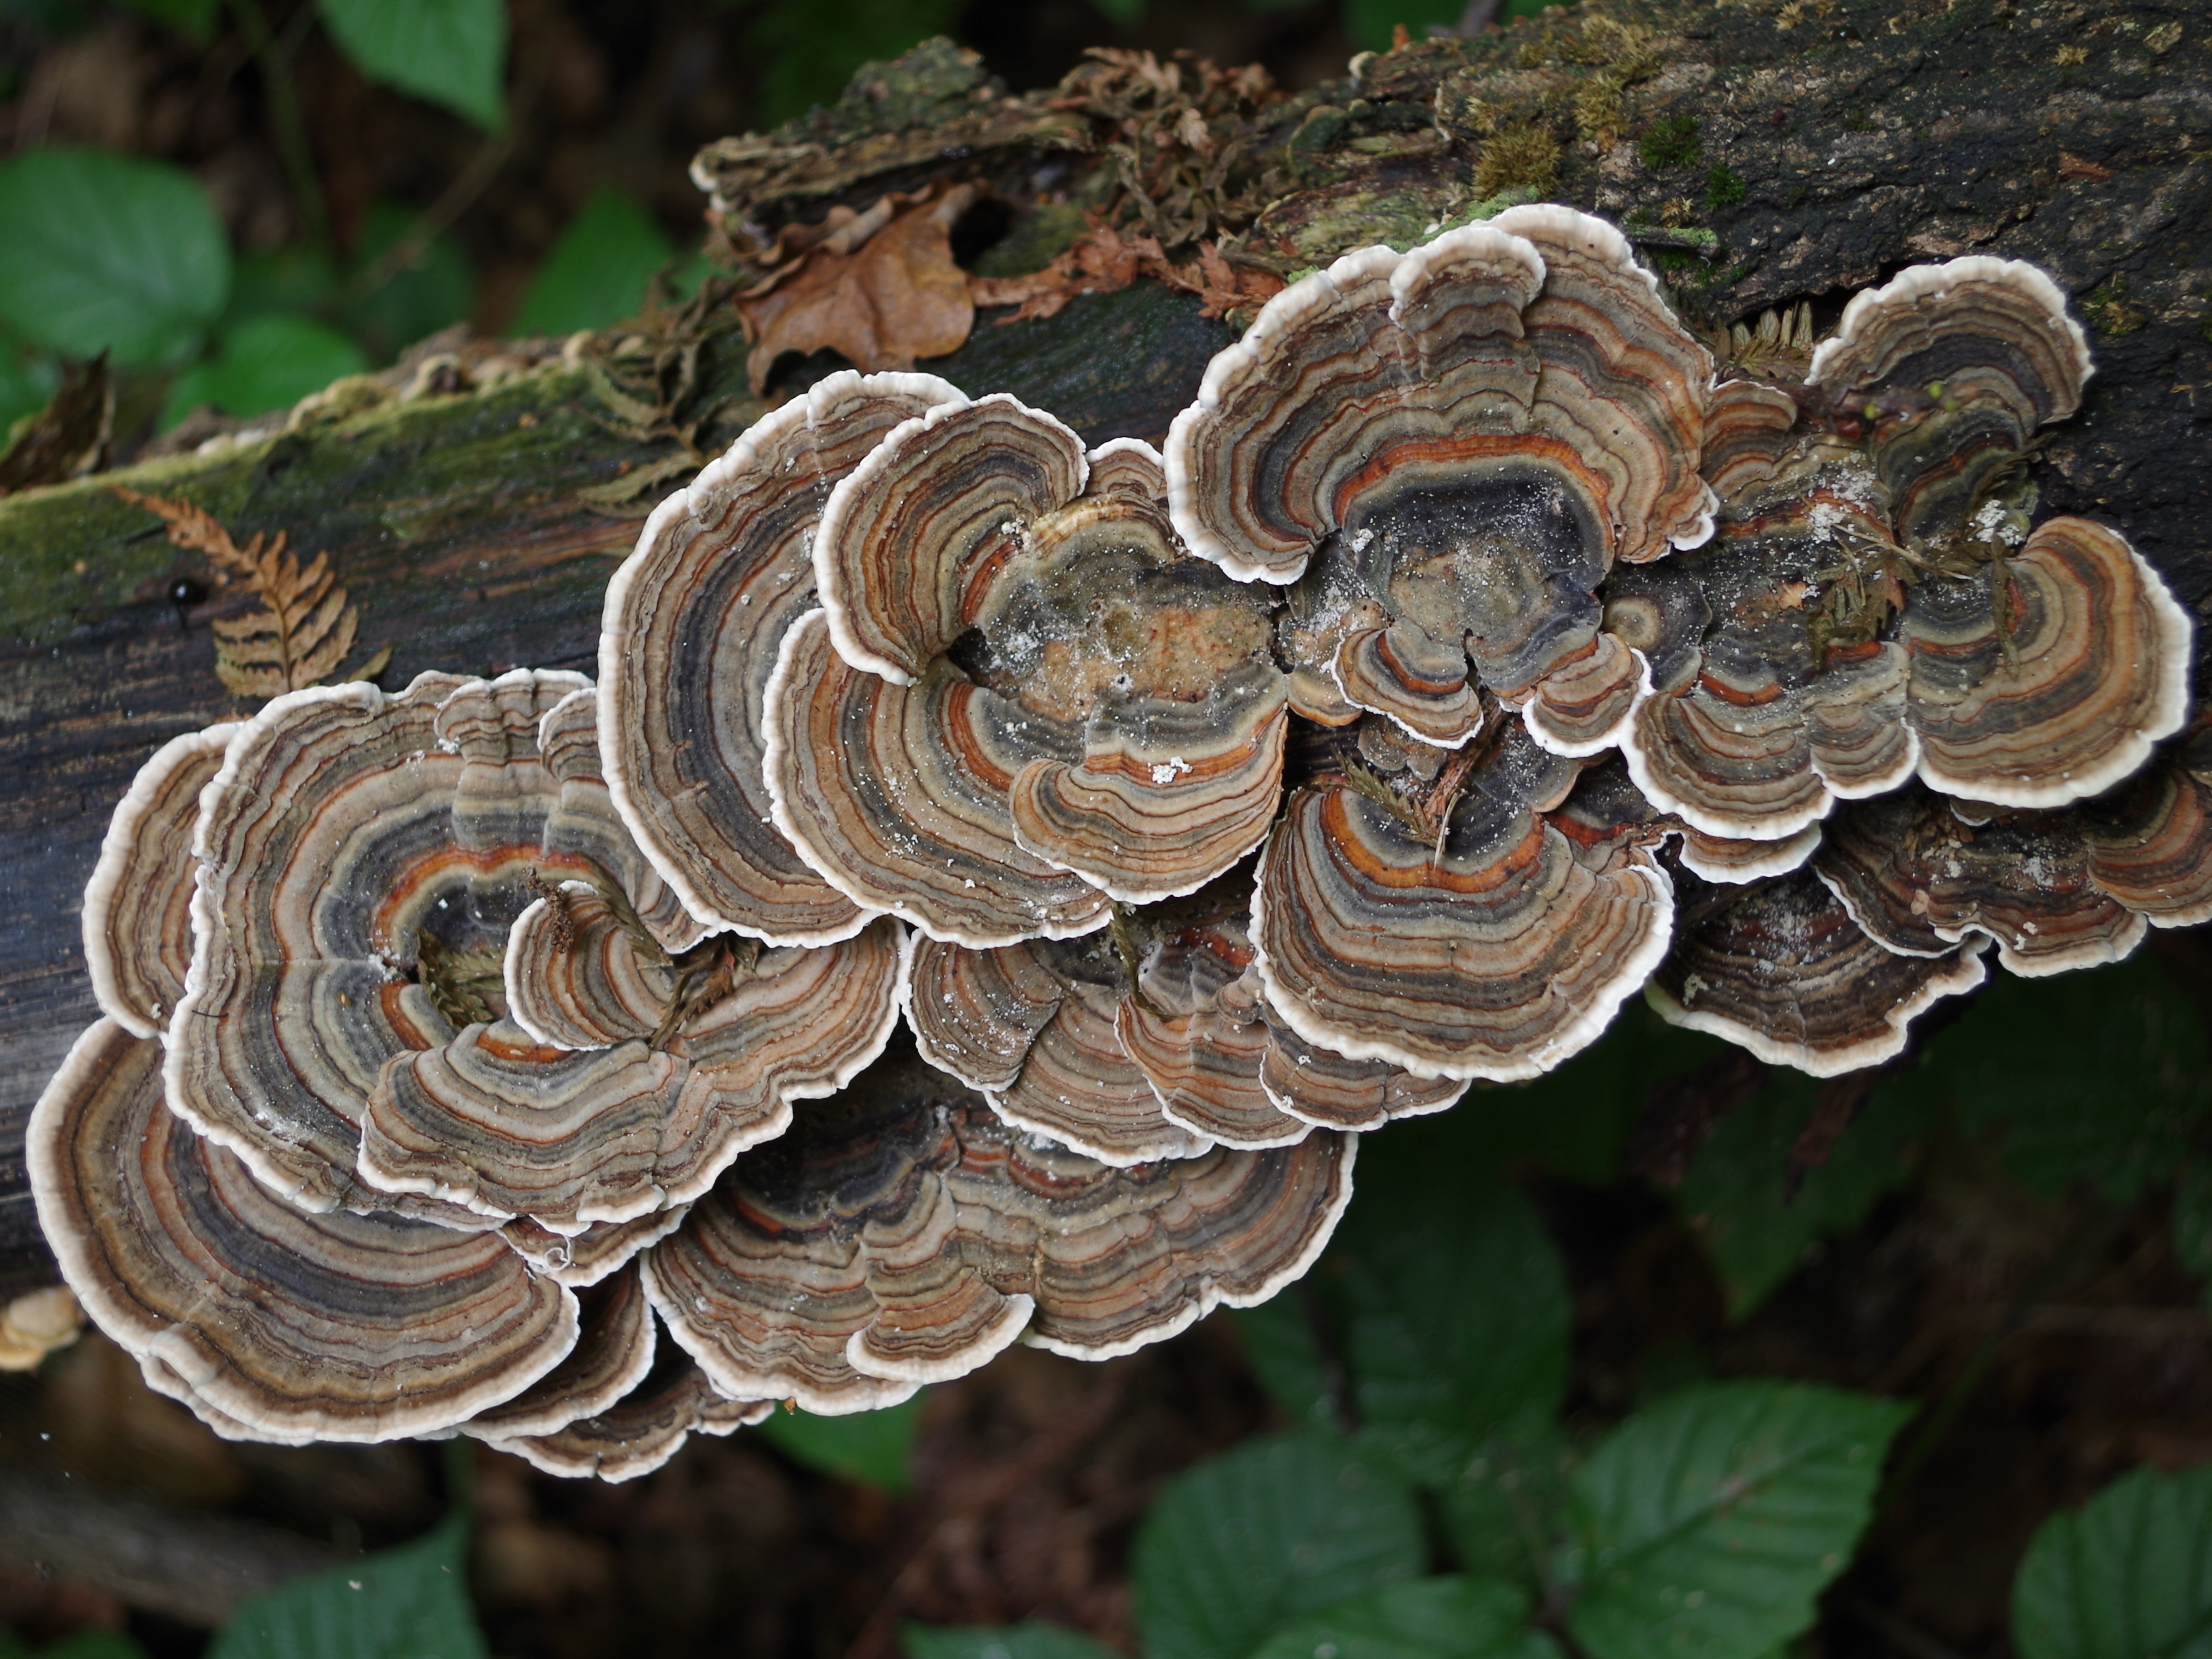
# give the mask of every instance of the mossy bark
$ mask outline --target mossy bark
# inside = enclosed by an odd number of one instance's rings
[[[2067,286],[2092,327],[2100,372],[2082,416],[2051,434],[2035,461],[2045,506],[2117,522],[2198,609],[2212,586],[2212,7],[1964,0],[1626,0],[1559,11],[1476,41],[1430,40],[1358,63],[1354,76],[1273,105],[1251,124],[1249,167],[1273,200],[1231,246],[1289,272],[1376,240],[1406,245],[1511,192],[1568,201],[1628,224],[1693,323],[1717,326],[1806,298],[1826,322],[1851,290],[1914,261],[1978,251],[2036,260]],[[171,586],[199,572],[106,484],[191,498],[238,533],[284,530],[301,553],[327,552],[362,611],[362,651],[392,646],[389,686],[427,668],[594,667],[602,586],[637,528],[578,496],[667,453],[622,434],[584,373],[557,361],[492,392],[395,402],[208,455],[172,459],[0,501],[0,1291],[50,1279],[21,1164],[23,1117],[70,1041],[94,1013],[77,934],[78,897],[112,807],[143,759],[178,731],[240,711],[215,678],[208,607],[178,612]],[[723,156],[716,182],[733,215],[768,225],[938,175],[983,178],[1020,215],[1106,160],[1041,99],[1001,100],[940,64],[904,81],[880,72],[835,109]],[[973,393],[1005,389],[1062,415],[1088,437],[1159,436],[1230,331],[1187,296],[1146,287],[1078,300],[1054,318],[1004,327],[987,314],[959,353],[928,365]],[[730,395],[716,442],[750,418],[741,351],[727,336],[704,349],[705,396]]]

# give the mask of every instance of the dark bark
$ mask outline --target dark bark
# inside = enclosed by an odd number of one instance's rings
[[[2197,609],[2212,592],[2212,7],[2171,1],[2128,9],[1985,0],[1623,2],[1605,15],[1649,31],[1642,41],[1572,9],[1472,41],[1431,40],[1360,63],[1357,77],[1275,104],[1252,122],[1241,184],[1271,204],[1228,245],[1233,257],[1291,270],[1375,240],[1405,245],[1476,206],[1474,179],[1511,182],[1506,143],[1533,130],[1560,147],[1550,195],[1627,223],[1693,322],[1714,326],[1808,298],[1828,322],[1851,290],[1914,261],[1978,251],[2037,260],[2059,277],[2093,326],[2100,372],[2082,416],[2051,435],[2035,462],[2045,506],[2116,521]],[[362,647],[393,647],[389,686],[422,670],[593,665],[601,586],[635,531],[576,496],[667,452],[614,429],[587,374],[556,362],[491,392],[388,402],[210,456],[173,459],[0,501],[0,1289],[49,1280],[21,1166],[23,1117],[64,1050],[94,1012],[76,934],[78,896],[114,800],[156,744],[235,708],[214,677],[205,606],[178,617],[168,597],[176,576],[200,574],[106,483],[191,497],[238,532],[285,529],[302,552],[327,551],[362,611]],[[982,178],[1017,210],[1110,163],[1091,132],[1031,99],[994,100],[940,58],[921,75],[882,75],[840,106],[709,165],[736,219],[768,226],[940,176]],[[1002,328],[986,317],[962,351],[927,366],[974,393],[1006,389],[1063,416],[1087,436],[1160,435],[1229,333],[1188,296],[1144,287],[1077,301],[1055,318]],[[732,393],[715,443],[748,418],[741,356],[728,336],[705,349],[706,399]]]

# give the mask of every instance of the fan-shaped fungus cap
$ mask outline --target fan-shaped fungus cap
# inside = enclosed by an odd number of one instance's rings
[[[1813,872],[1801,871],[1783,877],[1734,886],[1711,886],[1694,877],[1682,877],[1675,940],[1645,990],[1649,1003],[1671,1023],[1723,1037],[1766,1061],[1825,1077],[1880,1063],[1904,1051],[1910,1022],[1936,1000],[1975,988],[1986,976],[1980,937],[1932,957],[1899,956],[1869,937]]]
[[[217,772],[238,723],[228,722],[181,735],[161,746],[138,772],[112,817],[83,901],[82,931],[86,961],[100,1008],[137,1036],[158,1037],[183,994],[191,957],[190,913],[196,870],[191,848],[200,792]]]
[[[1462,1086],[1417,1079],[1380,1061],[1354,1061],[1299,1039],[1262,1002],[1249,931],[1249,872],[1238,872],[1186,898],[1121,915],[1111,937],[1054,944],[1035,942],[981,952],[927,941],[918,946],[908,1015],[924,1059],[979,1091],[1006,1121],[1112,1164],[1190,1155],[1211,1142],[1250,1149],[1294,1144],[1315,1126],[1358,1130],[1450,1103]]]
[[[593,1224],[572,1236],[556,1233],[526,1217],[510,1221],[499,1230],[500,1236],[535,1272],[578,1290],[596,1285],[629,1263],[640,1251],[672,1233],[688,1212],[688,1206],[675,1206],[625,1223]]]
[[[981,946],[1085,933],[1104,921],[1103,893],[1132,903],[1193,890],[1243,857],[1265,832],[1278,799],[1286,709],[1281,675],[1271,658],[1267,600],[1182,553],[1167,524],[1158,456],[1145,444],[1119,440],[1089,456],[1060,422],[1001,396],[939,407],[896,431],[834,491],[814,547],[827,633],[791,632],[775,681],[767,775],[779,823],[807,860],[857,902],[895,911],[933,935]]]
[[[2100,889],[2160,927],[2191,926],[2212,919],[2212,728],[2201,720],[2190,736],[2119,792],[2080,808],[2091,878]]]
[[[793,1397],[808,1411],[843,1413],[896,1401],[921,1384],[971,1370],[1024,1331],[1036,1345],[1085,1358],[1105,1358],[1173,1334],[1218,1304],[1249,1306],[1301,1274],[1322,1248],[1350,1193],[1351,1141],[1322,1131],[1291,1146],[1254,1152],[1221,1149],[1121,1170],[1027,1140],[934,1071],[910,1062],[886,1062],[836,1100],[805,1110],[787,1136],[744,1158],[677,1234],[646,1257],[647,1284],[672,1334],[726,1394]]]
[[[825,947],[768,949],[719,938],[669,971],[671,989],[651,1029],[583,1052],[541,1045],[514,1021],[471,1025],[439,1048],[399,1056],[387,1065],[368,1103],[358,1161],[362,1175],[384,1192],[419,1192],[501,1221],[523,1214],[556,1232],[576,1234],[593,1224],[622,1223],[698,1197],[744,1149],[784,1131],[793,1100],[831,1094],[880,1054],[896,1025],[907,956],[903,929],[879,918],[856,937]],[[597,952],[587,920],[577,943]]]
[[[489,682],[426,674],[397,696],[359,683],[276,697],[240,730],[203,797],[195,845],[201,862],[187,993],[170,1023],[167,1084],[170,1103],[196,1128],[240,1156],[270,1188],[307,1208],[382,1203],[354,1179],[361,1115],[386,1061],[451,1040],[458,1024],[491,1017],[500,988],[497,954],[537,873],[587,873],[586,860],[550,854],[543,842],[561,789],[536,752],[538,719],[581,678],[520,671]]]
[[[550,1434],[493,1439],[497,1449],[520,1456],[543,1473],[567,1478],[594,1477],[611,1484],[635,1479],[665,1465],[695,1432],[722,1437],[763,1420],[775,1409],[775,1401],[732,1401],[717,1392],[703,1371],[679,1352],[664,1357],[647,1380],[627,1396],[597,1414],[574,1420]]]
[[[2118,533],[2081,518],[2056,518],[2034,529],[2014,556],[1990,559],[1972,579],[1923,580],[1911,590],[1898,639],[1912,658],[1909,714],[1921,742],[1920,776],[1937,790],[2016,807],[2054,807],[2100,793],[2141,768],[2158,741],[2179,731],[2189,718],[2188,671],[2193,635],[2190,619],[2156,572]]]
[[[549,857],[567,866],[578,859],[621,896],[629,916],[665,951],[678,953],[690,949],[708,933],[708,926],[692,914],[644,854],[617,810],[605,781],[599,744],[599,692],[588,685],[569,693],[544,713],[538,727],[538,745],[543,762],[559,784],[558,805],[547,827],[544,840]]]
[[[1913,791],[1855,805],[1832,822],[1814,866],[1864,930],[1893,951],[1930,956],[1978,931],[1994,937],[2005,967],[2025,976],[2050,975],[2124,958],[2141,944],[2148,926],[2186,926],[2212,915],[2212,826],[2206,822],[2207,793],[2189,768],[2186,746],[2119,795],[2092,804],[2048,812],[2008,811]]]
[[[1352,765],[1297,791],[1261,860],[1252,933],[1268,1003],[1297,1033],[1353,1060],[1382,1060],[1425,1077],[1519,1080],[1547,1071],[1593,1041],[1665,953],[1672,921],[1671,883],[1654,855],[1659,833],[1578,841],[1547,819],[1565,799],[1577,769],[1539,750],[1510,720],[1490,740],[1418,788]]]
[[[1479,727],[1478,682],[1527,713],[1533,733],[1561,753],[1588,754],[1611,744],[1645,683],[1632,653],[1599,633],[1595,587],[1614,560],[1644,561],[1710,536],[1713,496],[1698,471],[1711,394],[1711,357],[1674,319],[1617,230],[1565,207],[1528,207],[1448,233],[1403,256],[1377,246],[1348,255],[1271,300],[1242,340],[1213,360],[1196,402],[1176,421],[1166,451],[1171,511],[1187,544],[1241,578],[1312,586],[1291,636],[1304,707],[1316,704],[1312,682],[1332,678],[1345,703],[1388,715],[1425,740],[1456,747]]]
[[[927,374],[832,374],[760,422],[651,516],[633,555],[609,584],[600,644],[602,751],[610,788],[637,842],[692,913],[713,925],[783,944],[823,944],[851,935],[867,914],[805,865],[774,827],[763,771],[767,684],[786,629],[816,603],[807,544],[831,488],[901,422],[960,396],[950,384]]]
[[[576,1343],[580,1314],[572,1291],[533,1274],[498,1238],[382,1215],[302,1214],[260,1185],[235,1157],[194,1134],[162,1106],[161,1048],[104,1018],[82,1035],[34,1109],[26,1140],[40,1222],[70,1285],[93,1319],[161,1382],[227,1432],[290,1442],[319,1439],[369,1441],[441,1431],[514,1397],[556,1367]]]
[[[1891,790],[1909,777],[1920,752],[1906,716],[1908,655],[1901,647],[1873,641],[1838,647],[1824,638],[1822,586],[1862,548],[1887,544],[1887,519],[1863,474],[1830,469],[1745,511],[1729,514],[1711,545],[1626,577],[1607,615],[1636,640],[1650,640],[1659,691],[1638,708],[1621,745],[1637,783],[1649,799],[1704,835],[1725,840],[1791,841],[1827,816],[1837,800]]]
[[[2039,425],[2072,416],[2093,369],[2086,336],[2066,312],[2065,297],[2049,276],[2031,264],[1984,255],[1906,269],[1886,285],[1858,294],[1847,307],[1836,333],[1814,349],[1808,383],[1827,392],[1838,422],[1854,437],[1863,432],[1878,472],[1896,509],[1898,532],[1909,547],[1941,543],[1958,535],[2000,472],[2011,465]]]
[[[1014,1127],[1058,1141],[1113,1167],[1194,1156],[1206,1147],[1206,1139],[1170,1120],[1143,1070],[1123,1046],[1116,1025],[1118,1008],[1127,994],[1129,972],[1109,939],[1095,935],[1071,942],[1031,941],[985,951],[927,939],[917,942],[906,1014],[924,1060],[982,1094],[995,1111]]]
[[[463,1430],[474,1437],[498,1441],[522,1436],[552,1434],[579,1420],[606,1411],[642,1383],[654,1360],[656,1325],[637,1270],[630,1266],[580,1294],[580,1333],[575,1345],[561,1364],[513,1400],[473,1416]]]

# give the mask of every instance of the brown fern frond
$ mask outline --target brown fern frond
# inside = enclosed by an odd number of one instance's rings
[[[174,545],[206,556],[223,579],[238,578],[261,605],[242,616],[211,623],[216,649],[216,673],[228,690],[241,696],[270,697],[332,678],[358,636],[359,611],[337,583],[327,554],[318,552],[304,567],[287,546],[287,532],[255,533],[242,548],[213,515],[189,501],[137,492],[116,486],[113,494],[161,517]],[[388,650],[362,666],[360,678],[371,677],[390,660]]]

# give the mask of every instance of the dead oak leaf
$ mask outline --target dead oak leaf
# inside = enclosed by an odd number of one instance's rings
[[[1092,215],[1091,229],[1043,270],[1021,276],[999,279],[971,278],[968,286],[976,306],[1014,306],[1018,309],[1000,321],[1002,325],[1052,316],[1079,294],[1118,292],[1143,276],[1200,297],[1202,315],[1216,319],[1241,307],[1256,308],[1285,285],[1273,273],[1233,265],[1212,242],[1200,242],[1196,259],[1180,263],[1167,258],[1158,238],[1145,234],[1124,234]]]
[[[772,365],[785,354],[832,349],[864,371],[911,368],[917,358],[946,355],[965,342],[973,326],[974,309],[968,279],[951,258],[951,230],[979,195],[977,185],[963,183],[903,204],[888,197],[861,215],[845,209],[823,235],[735,300],[751,349],[748,375],[755,395],[763,392]]]

